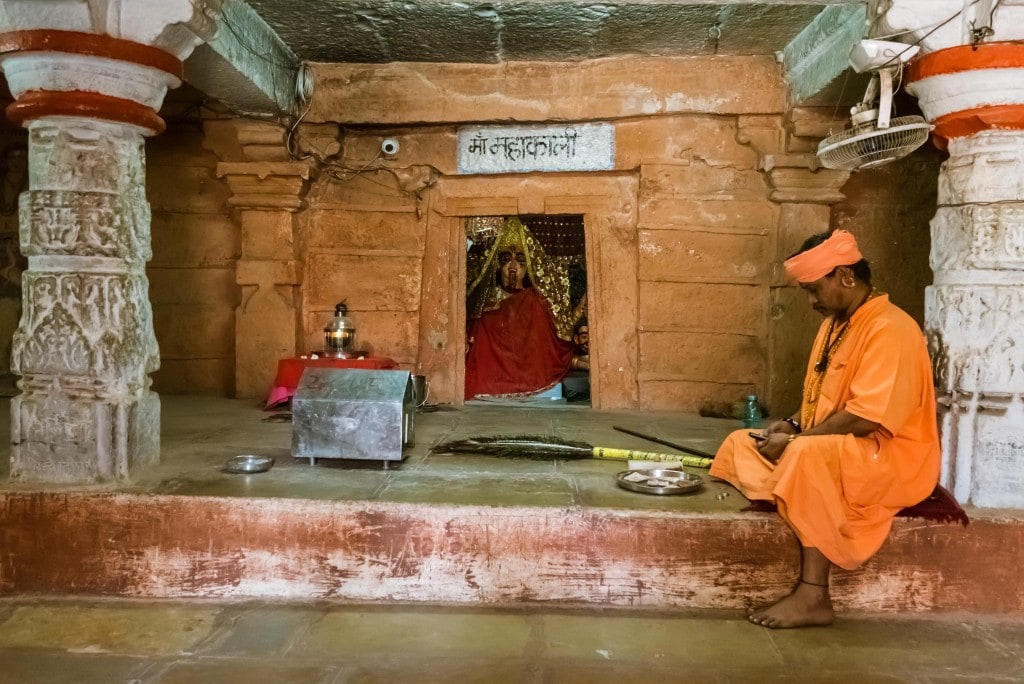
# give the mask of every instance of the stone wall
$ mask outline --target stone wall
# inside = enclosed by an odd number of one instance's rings
[[[403,191],[394,176],[388,173],[370,173],[337,179],[323,179],[308,194],[309,209],[300,215],[299,228],[304,246],[303,337],[299,348],[310,351],[323,349],[323,328],[332,319],[335,305],[343,300],[349,305],[349,316],[357,327],[357,348],[393,358],[406,369],[416,365],[419,330],[420,286],[425,236],[425,218],[417,215],[415,195]],[[357,139],[352,139],[349,146],[358,148]]]
[[[935,153],[923,153],[895,168],[854,176],[846,202],[839,190],[845,177],[816,167],[812,149],[833,123],[828,114],[786,111],[784,86],[775,62],[761,58],[709,58],[601,60],[577,64],[442,65],[314,65],[315,95],[306,122],[340,125],[340,153],[325,159],[297,218],[298,259],[303,265],[299,348],[316,350],[335,303],[345,298],[363,346],[430,377],[434,400],[460,402],[464,348],[464,261],[461,220],[474,215],[576,212],[584,216],[587,234],[594,405],[600,408],[727,409],[747,392],[756,391],[777,413],[795,407],[810,338],[818,320],[786,281],[780,262],[808,235],[837,224],[861,235],[880,275],[899,267],[900,277],[878,283],[920,319],[927,273],[927,224],[934,207]],[[456,173],[456,137],[460,125],[598,121],[615,125],[615,169],[591,174],[514,174],[473,177]],[[401,153],[387,158],[377,153],[384,137],[399,140]]]
[[[843,189],[846,199],[833,208],[833,226],[849,230],[858,236],[862,250],[871,262],[875,287],[889,294],[892,301],[910,314],[924,326],[924,289],[932,283],[932,273],[928,262],[930,242],[929,224],[935,213],[939,165],[945,155],[928,143],[908,157],[893,163],[870,171],[853,174]]]
[[[764,174],[758,171],[759,155],[751,146],[738,142],[738,118],[694,115],[632,121],[617,125],[619,165],[639,169],[640,181],[638,226],[640,302],[639,329],[640,357],[639,368],[640,406],[696,410],[705,404],[728,404],[751,391],[763,396],[767,389],[767,303],[773,239],[778,225],[779,207],[768,199],[770,189]]]
[[[768,58],[709,58],[602,60],[577,64],[440,65],[315,65],[316,93],[307,121],[342,125],[342,151],[314,185],[299,223],[304,247],[303,344],[315,350],[334,303],[345,297],[364,344],[431,378],[435,401],[460,401],[464,338],[464,243],[460,222],[465,216],[526,213],[583,213],[587,232],[593,395],[598,408],[666,408],[693,411],[705,405],[727,406],[750,391],[769,395],[770,316],[775,257],[783,205],[772,199],[773,185],[762,164],[765,153],[786,153],[785,90],[776,64]],[[454,145],[459,125],[498,122],[542,123],[602,120],[615,125],[615,170],[596,174],[515,174],[487,177],[458,176]],[[399,140],[402,151],[392,159],[376,154],[385,136]],[[822,231],[828,225],[828,208],[816,214]],[[609,186],[585,190],[602,176]]]
[[[276,287],[294,306],[296,319],[264,323],[295,336],[295,350],[316,351],[335,304],[345,298],[359,330],[359,345],[430,377],[433,401],[460,401],[464,352],[464,245],[461,222],[467,215],[569,213],[584,215],[587,230],[594,397],[597,408],[722,409],[754,390],[777,412],[792,410],[816,317],[781,272],[781,261],[807,235],[834,225],[855,231],[875,265],[879,285],[919,320],[923,317],[923,289],[930,281],[927,223],[934,212],[938,153],[928,148],[892,166],[853,175],[841,190],[825,171],[808,167],[807,158],[825,128],[811,115],[786,111],[784,86],[774,61],[762,58],[709,58],[602,60],[580,64],[438,65],[316,65],[316,96],[304,125],[320,129],[310,149],[321,157],[294,219],[294,234],[282,239],[281,259],[296,259],[298,287]],[[217,176],[217,162],[288,158],[282,152],[223,151],[197,123],[179,120],[147,143],[147,192],[152,208],[153,258],[147,269],[162,367],[153,377],[156,391],[262,397],[274,375],[273,363],[247,371],[258,379],[240,384],[237,349],[261,343],[237,332],[241,223],[227,181]],[[456,136],[461,124],[603,120],[615,125],[615,168],[608,172],[463,176],[456,172]],[[10,333],[16,328],[19,292],[0,293],[0,332],[7,343],[0,370],[7,367]],[[382,138],[399,139],[402,151],[391,159],[378,155]]]
[[[159,393],[234,396],[234,359],[235,311],[239,301],[239,289],[235,282],[235,263],[240,254],[239,229],[227,210],[228,189],[215,175],[217,158],[203,147],[204,135],[196,122],[179,122],[161,135],[147,140],[147,195],[151,204],[153,257],[147,268],[156,335],[160,350],[160,368],[153,376],[153,389]]]
[[[11,396],[16,393],[16,377],[10,373],[10,364],[13,332],[17,328],[21,313],[21,274],[28,262],[19,252],[18,194],[27,188],[27,166],[23,156],[12,164],[10,151],[22,149],[28,143],[24,130],[6,124],[0,126],[0,151],[6,150],[9,154],[0,156],[0,396]]]

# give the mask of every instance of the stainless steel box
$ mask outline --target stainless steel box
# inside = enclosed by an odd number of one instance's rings
[[[399,370],[369,370],[308,367],[303,373],[292,402],[292,456],[310,459],[311,465],[319,458],[399,461],[404,458],[403,447],[414,445],[414,400],[410,372]]]

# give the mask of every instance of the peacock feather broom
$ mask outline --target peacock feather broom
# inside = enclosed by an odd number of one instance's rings
[[[634,460],[681,463],[688,467],[709,468],[713,460],[708,456],[681,455],[596,446],[580,441],[574,441],[552,436],[519,435],[509,436],[474,437],[441,443],[431,449],[432,453],[447,454],[473,454],[507,458],[538,460],[574,460],[591,458],[623,461]]]

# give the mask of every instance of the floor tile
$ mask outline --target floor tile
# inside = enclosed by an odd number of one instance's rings
[[[414,682],[418,684],[541,684],[789,682],[889,684],[1019,683],[1022,669],[1016,640],[1024,628],[1024,620],[962,617],[842,619],[829,628],[773,631],[755,627],[729,611],[705,611],[672,615],[645,612],[568,610],[542,606],[513,610],[403,606],[247,602],[232,604],[193,602],[0,598],[0,661],[0,684],[94,683],[159,684],[186,682],[265,682],[334,684]]]
[[[571,479],[554,474],[497,475],[488,473],[454,473],[444,476],[438,476],[419,473],[402,473],[389,480],[382,492],[382,498],[390,501],[412,503],[444,503],[458,505],[516,506],[528,498],[538,506],[565,507],[575,504],[575,488]]]
[[[153,667],[148,658],[76,653],[40,651],[36,649],[15,649],[4,646],[0,641],[0,684],[105,684],[137,682]]]
[[[273,662],[205,659],[172,663],[157,676],[146,679],[146,684],[195,684],[200,683],[223,684],[327,684],[334,679],[334,668],[324,666]]]
[[[638,663],[656,663],[660,666],[703,669],[725,662],[746,667],[771,667],[782,662],[766,635],[760,633],[752,634],[748,622],[738,619],[707,619],[631,616],[620,614],[605,614],[599,618],[585,615],[546,615],[543,620],[544,654],[545,659],[566,658],[579,662],[587,660]],[[736,649],[736,643],[744,643],[744,649]]]
[[[387,657],[398,649],[404,655],[422,658],[450,657],[477,658],[506,658],[522,656],[530,638],[530,628],[527,616],[476,611],[419,611],[410,609],[403,611],[388,610],[374,611],[348,611],[329,613],[311,627],[302,640],[294,646],[288,655],[321,659]]]
[[[165,602],[140,604],[131,603],[106,602],[102,604],[32,604],[19,606],[0,626],[0,643],[5,648],[20,648],[58,649],[82,653],[104,653],[140,655],[173,655],[191,650],[192,646],[206,637],[213,626],[220,607],[204,607],[200,605]]]
[[[310,626],[321,617],[321,613],[300,604],[283,606],[259,604],[246,607],[227,608],[221,618],[222,626],[209,642],[203,644],[195,650],[202,655],[268,657],[281,655],[291,648]]]
[[[765,630],[787,663],[795,668],[835,669],[923,676],[965,670],[969,672],[982,671],[997,675],[1008,675],[1022,672],[1020,659],[993,644],[986,633],[972,625],[952,620],[838,619],[831,627],[820,629],[788,630]]]
[[[411,659],[401,656],[401,645],[396,643],[395,654],[376,663],[345,664],[339,668],[341,672],[336,680],[338,684],[530,684],[541,682],[539,670],[535,664],[527,662],[489,661],[468,661],[462,658],[450,659],[426,656],[420,659]]]

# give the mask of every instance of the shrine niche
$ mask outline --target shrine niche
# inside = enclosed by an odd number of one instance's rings
[[[549,406],[566,401],[589,400],[589,339],[581,344],[578,330],[585,328],[588,338],[586,246],[583,216],[576,215],[475,216],[465,219],[467,272],[466,289],[467,328],[466,399]]]
[[[430,378],[432,391],[437,401],[461,403],[464,381],[467,251],[464,219],[483,216],[552,216],[573,215],[582,219],[590,333],[591,399],[593,407],[635,406],[637,399],[637,255],[635,201],[637,180],[630,174],[602,175],[575,174],[570,177],[551,178],[539,175],[522,178],[478,177],[451,178],[439,180],[432,211],[428,216],[427,242],[425,246],[421,306],[419,369]],[[443,333],[448,340],[441,345],[431,343]]]

